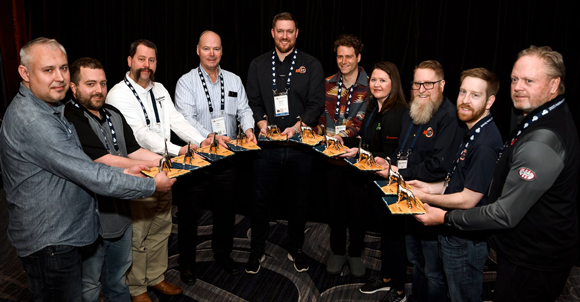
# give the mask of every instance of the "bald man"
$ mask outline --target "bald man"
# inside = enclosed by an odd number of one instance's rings
[[[204,136],[211,139],[216,132],[217,138],[222,146],[237,135],[237,121],[251,142],[257,143],[253,131],[254,120],[241,79],[237,75],[219,68],[223,50],[220,35],[211,31],[204,31],[200,36],[197,48],[197,53],[200,59],[200,66],[183,75],[177,83],[175,96],[176,108]],[[202,203],[211,204],[214,219],[213,223],[212,248],[216,262],[229,274],[239,274],[238,264],[229,256],[232,250],[235,218],[232,205],[236,176],[235,164],[228,158],[215,163],[191,176],[193,185],[186,188],[188,196],[195,198],[195,203],[183,201],[179,206],[179,261],[182,281],[188,284],[196,282],[194,272],[197,223],[192,217],[197,217],[196,205]],[[219,194],[208,194],[211,192]]]

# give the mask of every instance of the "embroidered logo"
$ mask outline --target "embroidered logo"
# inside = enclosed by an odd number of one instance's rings
[[[305,72],[306,74],[306,68],[303,66],[299,67],[301,68],[296,69],[296,72],[304,74]]]
[[[398,137],[392,137],[387,135],[386,138],[387,139],[398,139]]]
[[[424,131],[423,132],[424,135],[429,138],[433,136],[434,132],[432,128],[430,127]]]
[[[518,171],[521,178],[528,181],[534,180],[536,175],[535,174],[532,170],[528,168],[522,167]]]
[[[467,152],[467,149],[464,149],[461,154],[460,156],[460,160],[463,160],[461,161],[465,160]]]

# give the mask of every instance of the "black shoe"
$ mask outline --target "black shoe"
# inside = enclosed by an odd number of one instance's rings
[[[392,287],[385,297],[379,302],[403,302],[407,301],[404,291],[403,292],[402,294],[398,294],[396,289]]]
[[[265,255],[263,251],[259,250],[252,250],[250,254],[248,262],[246,264],[245,269],[246,273],[253,274],[257,274],[260,269],[260,263],[265,260]]]
[[[227,273],[233,275],[238,274],[239,272],[238,264],[228,255],[217,255],[215,256],[214,256],[216,263]]]
[[[382,277],[376,277],[371,279],[359,289],[360,292],[366,294],[373,294],[379,291],[388,291],[392,288],[390,282],[384,282]]]
[[[305,255],[301,249],[297,249],[294,253],[288,253],[288,258],[289,260],[294,262],[294,268],[299,272],[303,272],[308,271],[309,267],[308,261],[305,257]]]
[[[192,285],[195,284],[197,279],[196,278],[195,273],[193,269],[189,267],[185,267],[187,268],[180,268],[180,278],[182,281],[183,282],[188,285]]]

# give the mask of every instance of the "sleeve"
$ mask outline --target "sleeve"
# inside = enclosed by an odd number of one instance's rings
[[[98,163],[93,162],[81,149],[72,136],[78,135],[74,132],[70,135],[62,129],[62,125],[55,120],[29,123],[25,131],[30,138],[23,142],[29,146],[24,146],[20,152],[26,160],[57,176],[67,179],[98,194],[124,199],[142,198],[153,194],[155,190],[155,180],[151,178],[141,178],[123,174],[123,169],[111,167]]]
[[[186,143],[189,142],[199,147],[201,143],[205,140],[205,137],[191,124],[185,119],[183,115],[176,110],[170,97],[167,92],[167,99],[169,100],[166,104],[166,109],[169,113],[169,119],[171,130]],[[179,150],[179,145],[177,150],[173,151],[176,156]]]
[[[101,140],[91,127],[88,120],[84,115],[82,111],[78,111],[71,108],[67,108],[65,115],[68,121],[72,123],[76,129],[84,153],[88,155],[93,161],[105,155],[109,154],[105,146]],[[67,107],[71,105],[69,104]]]
[[[206,137],[211,131],[205,128],[202,124],[197,121],[197,112],[193,80],[189,72],[181,77],[177,83],[175,93],[175,107],[177,111],[181,113],[188,122],[195,128],[199,131],[202,136]]]
[[[239,99],[237,109],[238,120],[244,132],[248,130],[254,128],[254,119],[252,109],[250,108],[246,92],[240,78],[236,76],[237,95],[238,93]]]
[[[551,130],[535,131],[534,136],[543,136],[548,139],[541,141],[532,139],[521,143],[513,153],[512,163],[501,194],[497,201],[491,204],[462,211],[458,210],[450,211],[449,216],[450,222],[459,229],[464,230],[506,229],[515,227],[529,210],[553,184],[564,167],[564,153],[562,145],[558,137]],[[519,171],[522,167],[534,171],[535,177],[527,180],[521,177]],[[549,157],[551,160],[541,160]]]
[[[306,97],[307,104],[305,110],[301,114],[303,122],[308,125],[315,125],[318,119],[324,110],[325,102],[325,80],[323,72],[322,66],[318,60],[313,60],[313,61],[310,67],[312,71],[309,81],[308,93]]]
[[[350,137],[356,137],[358,134],[362,125],[362,122],[364,118],[366,109],[367,100],[365,99],[355,114],[356,114],[352,119],[347,122],[346,129],[347,135]]]
[[[258,72],[257,67],[258,63],[257,63],[256,59],[251,62],[248,72],[247,82],[246,89],[248,101],[250,107],[253,113],[254,118],[255,122],[265,120],[264,115],[267,115],[267,111],[262,96],[260,88]]]
[[[485,145],[482,145],[472,151],[470,164],[469,165],[463,186],[473,191],[485,194],[489,188],[495,168],[495,164],[498,156],[498,153],[490,147]]]

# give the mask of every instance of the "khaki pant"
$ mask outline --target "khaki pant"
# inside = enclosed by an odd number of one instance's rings
[[[167,268],[168,262],[168,239],[171,232],[172,224],[171,214],[172,196],[171,191],[164,193],[155,192],[151,197],[140,199],[131,200],[130,203],[133,226],[132,250],[133,262],[131,267],[128,272],[128,283],[131,296],[135,296],[147,292],[147,286],[154,286],[164,280],[164,274]]]

